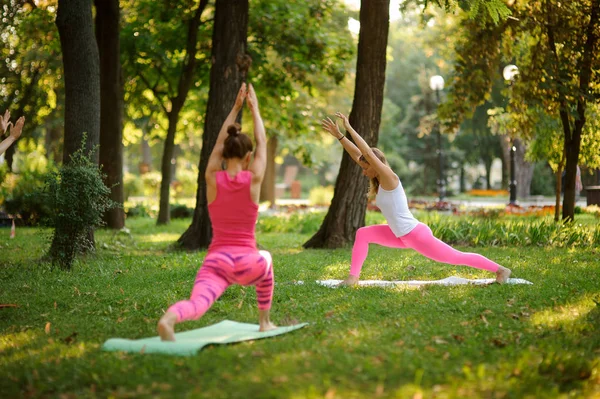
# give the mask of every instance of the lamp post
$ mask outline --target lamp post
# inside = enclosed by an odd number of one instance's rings
[[[515,171],[516,167],[515,162],[515,158],[516,148],[514,144],[514,137],[511,136],[510,147],[510,175],[509,190],[510,194],[509,203],[511,205],[516,205],[517,183],[515,176]],[[517,65],[509,64],[503,70],[503,78],[508,82],[511,87],[516,75],[519,73]]]
[[[444,200],[446,195],[443,158],[442,147],[442,141],[440,125],[438,117],[437,126],[437,141],[438,147],[437,151],[438,161],[438,175],[437,184],[439,199],[440,202]],[[430,78],[430,87],[436,94],[436,104],[439,108],[440,100],[440,93],[444,86],[444,81],[443,77],[439,75],[435,75]]]

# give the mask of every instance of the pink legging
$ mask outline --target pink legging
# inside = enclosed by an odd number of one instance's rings
[[[257,296],[258,308],[262,310],[270,309],[273,295],[274,279],[271,254],[269,252],[235,248],[226,248],[209,252],[198,272],[192,292],[189,300],[179,301],[167,310],[178,315],[177,322],[188,320],[194,320],[200,318],[231,284],[250,285],[255,285]]]
[[[368,246],[372,243],[388,247],[397,248],[410,248],[433,260],[454,265],[464,265],[495,272],[499,269],[499,265],[483,256],[475,253],[465,253],[457,250],[433,236],[431,229],[423,223],[419,223],[411,232],[406,235],[400,237],[396,237],[388,225],[377,225],[360,228],[357,232],[355,242],[353,248],[350,274],[359,277],[362,266],[368,254]]]

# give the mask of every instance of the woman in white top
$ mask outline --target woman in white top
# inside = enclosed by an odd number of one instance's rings
[[[368,252],[368,245],[372,243],[395,248],[410,248],[433,260],[454,265],[464,265],[486,270],[496,274],[496,282],[505,283],[511,274],[511,270],[501,266],[481,255],[473,253],[464,253],[455,249],[433,236],[429,227],[415,219],[408,207],[407,199],[399,178],[389,166],[383,153],[378,148],[371,148],[351,126],[346,116],[339,112],[335,115],[342,119],[345,128],[356,144],[356,146],[341,133],[336,123],[329,118],[322,120],[322,127],[334,137],[337,138],[351,157],[363,170],[363,174],[369,178],[371,183],[371,189],[370,194],[376,195],[376,203],[387,221],[388,225],[378,225],[363,227],[358,229],[353,247],[350,274],[341,284],[346,285],[353,285],[358,282],[361,269]]]

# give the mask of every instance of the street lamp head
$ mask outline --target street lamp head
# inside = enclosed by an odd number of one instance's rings
[[[512,81],[519,72],[518,67],[515,65],[512,64],[505,66],[503,70],[503,75],[504,79],[508,81]]]
[[[435,75],[430,78],[430,88],[434,91],[439,91],[443,89],[444,87],[444,81],[443,77],[439,75]]]

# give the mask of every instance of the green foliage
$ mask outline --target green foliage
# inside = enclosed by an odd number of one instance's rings
[[[133,206],[126,208],[125,211],[127,218],[152,218],[156,217],[157,213],[151,206],[144,204],[137,204]]]
[[[47,177],[50,172],[30,171],[26,170],[19,174],[8,174],[0,188],[0,197],[4,199],[4,206],[8,214],[20,215],[21,220],[27,225],[37,225],[51,215],[51,209],[44,197],[43,190]]]
[[[194,213],[194,209],[185,205],[186,204],[174,204],[170,206],[170,218],[173,219],[188,219],[192,217]]]
[[[325,215],[325,212],[313,212],[301,213],[295,212],[287,215],[279,216],[263,216],[259,217],[256,227],[256,233],[284,233],[307,234],[314,234],[319,228]]]
[[[309,197],[309,201],[311,205],[320,205],[329,206],[333,198],[334,186],[316,186],[310,190]]]
[[[119,205],[110,199],[110,189],[103,183],[103,175],[98,166],[90,160],[91,154],[84,154],[85,140],[83,146],[71,156],[70,162],[61,166],[58,171],[51,173],[46,181],[46,201],[51,210],[49,225],[54,228],[51,247],[49,253],[52,263],[69,270],[77,253],[93,250],[95,246],[93,239],[93,229],[103,224],[102,217],[107,210],[117,207]]]
[[[530,191],[530,195],[538,195],[551,196],[555,194],[556,180],[555,176],[550,168],[547,163],[541,162],[535,163],[531,184]]]
[[[177,169],[173,190],[173,194],[175,198],[186,198],[195,197],[197,190],[198,171],[197,168],[188,169],[181,168]]]
[[[123,177],[124,197],[126,201],[129,197],[136,196],[144,196],[144,190],[143,183],[140,176],[130,173],[124,173]]]

